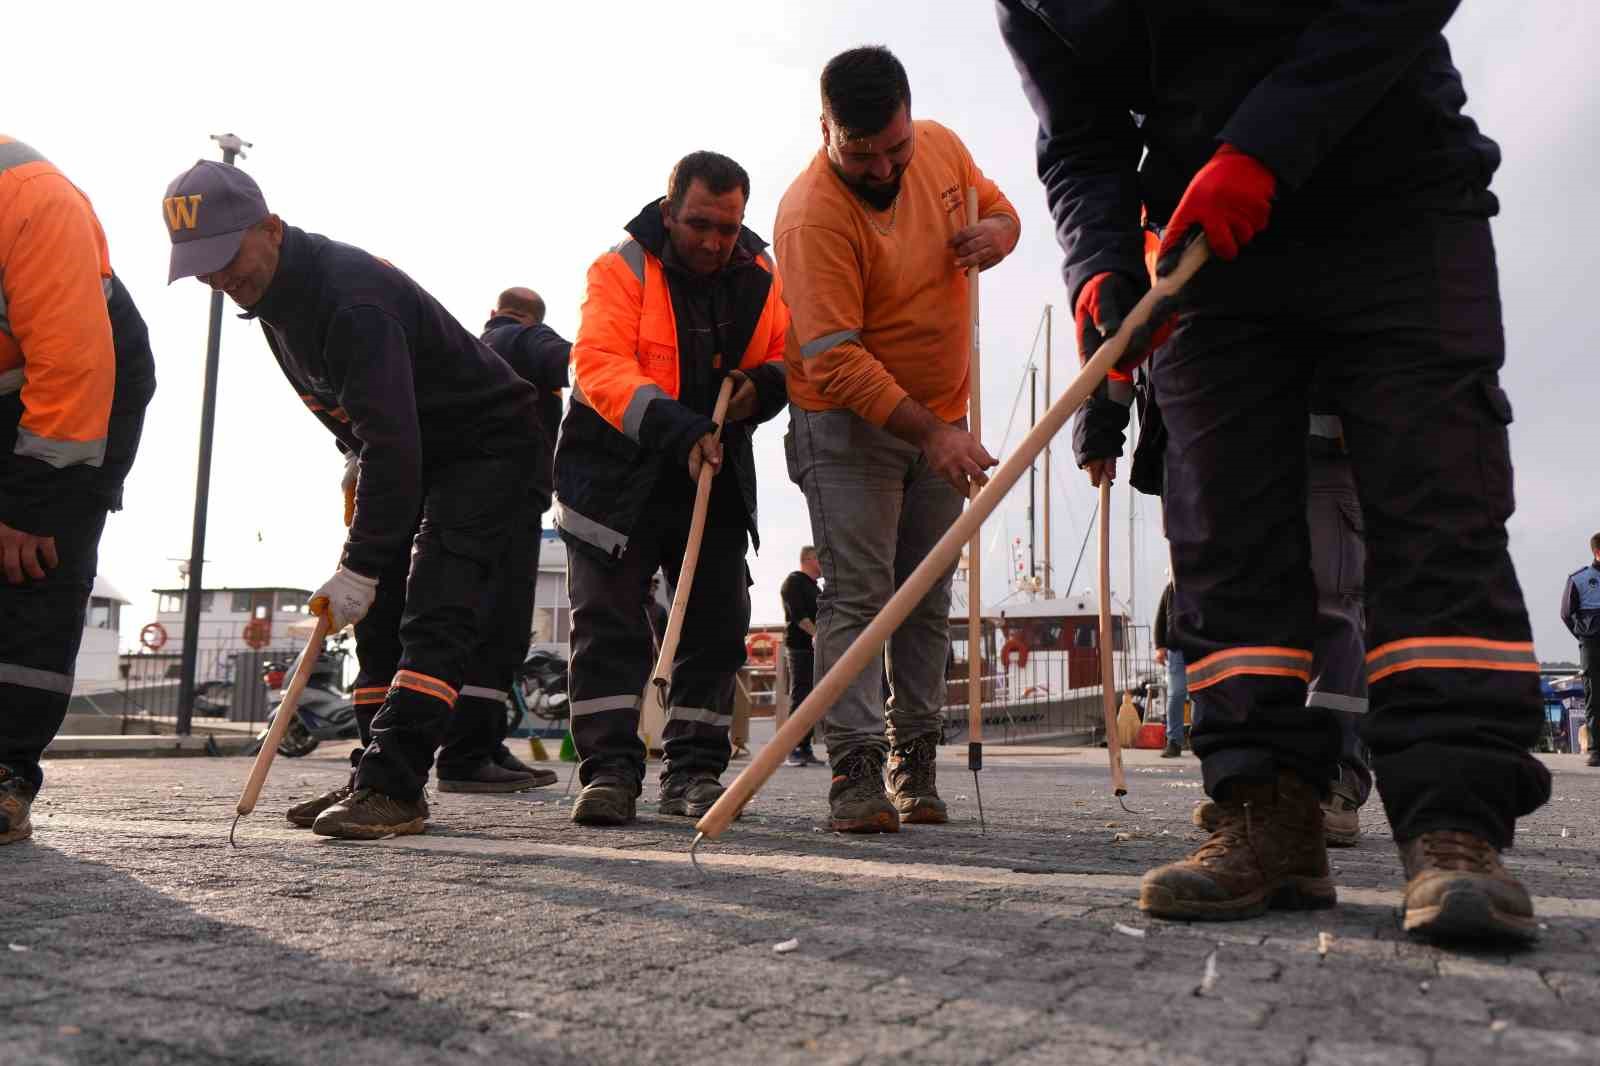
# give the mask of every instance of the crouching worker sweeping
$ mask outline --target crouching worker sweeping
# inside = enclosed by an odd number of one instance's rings
[[[735,161],[714,153],[696,151],[675,165],[665,199],[650,201],[626,227],[628,237],[591,265],[573,359],[574,389],[557,448],[555,521],[569,546],[569,591],[572,611],[571,728],[581,758],[575,823],[616,826],[632,821],[645,770],[645,747],[638,735],[641,693],[651,668],[651,628],[640,603],[658,566],[675,585],[685,558],[697,481],[703,463],[717,471],[667,700],[660,813],[699,817],[721,796],[720,775],[727,765],[735,672],[743,665],[750,612],[746,550],[756,533],[756,479],[750,432],[785,407],[784,340],[789,318],[765,243],[741,225],[749,192],[748,175]],[[711,415],[722,382],[732,374],[736,381],[719,444]]]
[[[336,630],[354,624],[361,667],[356,694],[365,745],[348,788],[329,793],[312,826],[319,835],[354,838],[421,833],[429,812],[422,790],[464,683],[478,659],[485,619],[492,615],[501,573],[524,547],[535,496],[521,488],[547,458],[545,438],[537,429],[536,390],[463,328],[437,301],[397,268],[356,248],[286,225],[270,211],[253,179],[233,166],[205,160],[178,177],[167,189],[166,215],[173,243],[170,280],[194,275],[260,320],[270,349],[305,404],[357,460],[353,516],[339,566],[312,598],[311,607]]]

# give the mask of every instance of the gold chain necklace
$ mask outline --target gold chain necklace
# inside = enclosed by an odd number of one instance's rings
[[[898,193],[890,207],[890,217],[887,228],[880,225],[873,216],[873,212],[869,209],[864,212],[868,222],[879,235],[888,236],[892,233],[896,223],[899,198]],[[865,201],[861,201],[864,208],[869,208]]]

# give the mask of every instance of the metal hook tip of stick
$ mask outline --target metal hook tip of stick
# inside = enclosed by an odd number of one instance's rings
[[[1123,797],[1127,794],[1126,790],[1116,791],[1116,797],[1121,808],[1128,813],[1138,815],[1143,813],[1128,807]]]
[[[976,798],[980,822],[980,835],[986,835],[986,822],[981,794],[981,786],[977,771],[973,771]]]
[[[230,828],[229,839],[230,846],[235,848],[239,847],[235,841],[235,832],[238,824],[243,815],[237,813]]]
[[[698,862],[697,855],[697,850],[704,838],[704,833],[697,832],[689,851],[689,855],[692,864],[698,873],[702,876],[706,876],[705,871]]]

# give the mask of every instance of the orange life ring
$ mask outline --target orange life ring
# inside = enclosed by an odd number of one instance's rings
[[[253,650],[260,650],[266,647],[271,639],[271,630],[270,623],[265,619],[258,618],[251,620],[244,625],[242,631],[242,640]]]
[[[747,655],[751,663],[759,667],[769,667],[775,665],[777,652],[777,639],[769,632],[759,632],[751,635],[747,640],[746,645]]]
[[[1027,665],[1029,657],[1029,647],[1019,635],[1013,635],[1006,640],[1002,647],[1000,656],[1003,669],[1009,669],[1011,659],[1014,654],[1016,658],[1016,664],[1019,669]]]
[[[157,651],[167,643],[168,634],[164,626],[158,622],[152,622],[143,627],[140,632],[140,644],[150,651]]]

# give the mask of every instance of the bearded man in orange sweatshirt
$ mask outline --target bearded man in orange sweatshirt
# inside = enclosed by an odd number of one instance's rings
[[[819,679],[834,664],[958,517],[970,485],[997,462],[966,429],[969,380],[967,267],[991,268],[1012,251],[1020,234],[1016,211],[951,131],[931,120],[912,121],[907,73],[888,49],[864,46],[833,57],[821,75],[823,146],[781,200],[774,238],[792,319],[786,347],[791,423],[785,442],[790,476],[806,494],[824,585],[818,603],[815,673]],[[830,798],[832,829],[850,832],[891,832],[907,822],[942,823],[949,817],[936,789],[934,760],[941,730],[952,566],[893,636],[884,656],[890,695],[885,709],[877,670],[864,671],[830,710],[821,728],[833,774]],[[967,187],[977,188],[980,222],[965,225]],[[887,755],[890,782],[887,794],[882,774]]]

